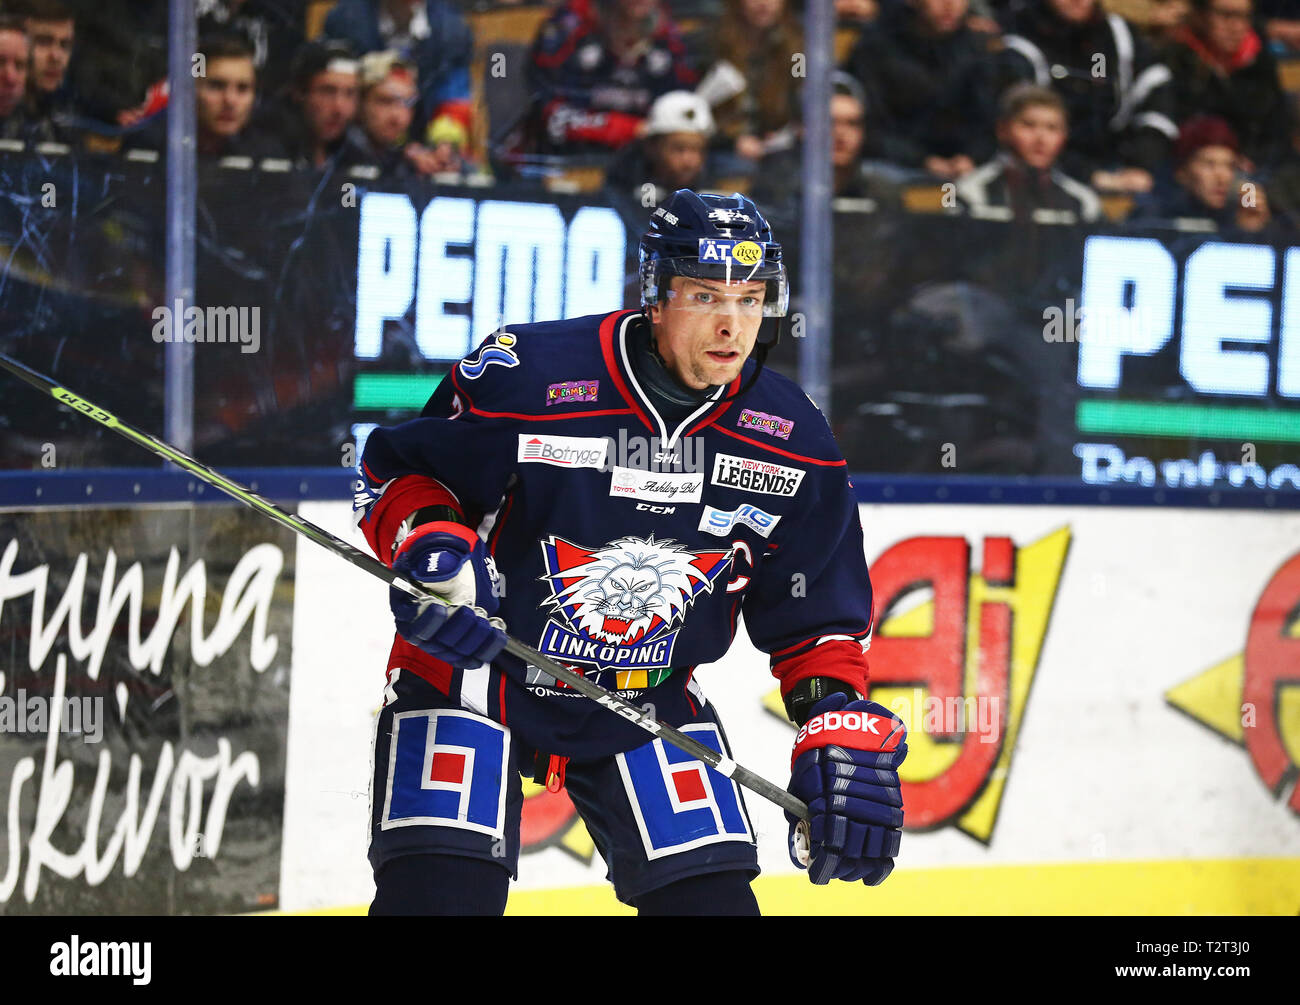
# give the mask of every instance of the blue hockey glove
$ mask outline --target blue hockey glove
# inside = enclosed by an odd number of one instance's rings
[[[891,873],[900,843],[904,812],[897,769],[907,755],[906,730],[901,720],[881,705],[867,700],[851,701],[843,693],[830,694],[815,705],[806,724],[799,730],[792,754],[792,775],[788,790],[809,806],[811,820],[805,824],[788,812],[790,856],[797,866],[808,869],[810,881],[821,886],[834,879],[878,885]]]
[[[504,647],[507,640],[502,620],[492,617],[499,608],[496,585],[500,580],[481,540],[471,529],[451,522],[435,522],[416,528],[399,546],[391,568],[421,582],[456,606],[448,607],[433,600],[420,600],[396,588],[390,588],[390,605],[399,635],[429,654],[457,668],[473,667],[491,661]]]

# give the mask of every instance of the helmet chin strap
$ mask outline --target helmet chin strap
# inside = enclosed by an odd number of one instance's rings
[[[756,382],[764,366],[768,353],[774,347],[779,344],[781,335],[782,317],[778,317],[776,323],[776,338],[769,342],[756,342],[753,351],[753,355],[756,365],[754,370],[749,379],[734,394],[720,400],[720,403],[734,400],[745,394]]]

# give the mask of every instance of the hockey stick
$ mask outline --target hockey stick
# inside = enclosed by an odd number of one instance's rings
[[[136,429],[97,406],[1,353],[0,366],[25,382],[147,450],[188,471],[246,505],[330,551],[364,571],[413,596],[448,605],[444,599],[313,524],[290,513],[156,437]],[[806,805],[792,794],[683,733],[653,718],[650,714],[510,636],[504,650],[529,663],[630,722],[655,735],[807,822],[809,814]]]

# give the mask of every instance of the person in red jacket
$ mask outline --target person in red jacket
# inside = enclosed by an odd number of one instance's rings
[[[638,137],[651,104],[659,96],[673,90],[693,89],[697,74],[689,63],[679,31],[661,0],[570,0],[543,24],[531,52],[530,85],[534,98],[534,127],[540,152],[570,154],[617,149]]]
[[[1290,128],[1286,99],[1279,80],[1277,61],[1252,25],[1253,0],[1193,0],[1191,20],[1174,32],[1175,43],[1165,57],[1173,76],[1179,126],[1198,114],[1224,118],[1240,140],[1240,155],[1249,159],[1253,168],[1268,168],[1286,155]]]

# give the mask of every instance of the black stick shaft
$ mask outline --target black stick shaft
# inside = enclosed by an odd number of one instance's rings
[[[364,571],[409,594],[446,605],[446,600],[312,523],[286,511],[160,439],[135,428],[41,374],[1,353],[0,366],[31,386],[216,487],[251,508],[330,551]],[[650,714],[510,636],[504,649],[641,728],[671,744],[802,819],[808,820],[807,806],[789,792],[677,730],[653,718]]]

